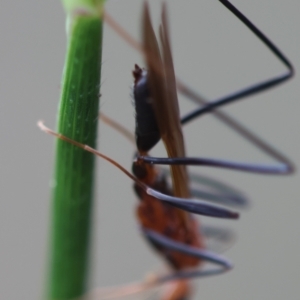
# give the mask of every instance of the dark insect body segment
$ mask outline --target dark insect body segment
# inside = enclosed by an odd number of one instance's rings
[[[136,129],[135,127],[136,143],[137,147],[140,152],[146,152],[153,148],[160,139],[161,138],[153,107],[153,105],[148,86],[147,79],[146,71],[144,71],[136,64],[133,72],[134,80],[134,101],[136,113]]]

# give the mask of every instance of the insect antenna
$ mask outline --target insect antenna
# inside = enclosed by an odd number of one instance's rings
[[[43,131],[75,146],[83,149],[105,160],[116,167],[132,180],[149,195],[155,198],[187,211],[197,214],[201,214],[221,218],[227,218],[234,219],[238,218],[238,213],[225,208],[224,206],[211,204],[207,201],[203,201],[198,199],[186,198],[175,197],[164,194],[148,186],[142,182],[128,171],[122,166],[114,160],[89,146],[76,141],[56,132],[45,126],[43,122],[39,121],[37,125]]]

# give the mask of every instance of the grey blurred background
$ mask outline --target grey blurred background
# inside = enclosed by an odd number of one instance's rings
[[[2,0],[0,14],[0,140],[0,194],[0,299],[41,299],[45,277],[49,212],[49,184],[52,173],[54,139],[40,132],[36,125],[37,120],[42,119],[53,128],[55,124],[60,82],[65,52],[65,16],[59,1],[15,1]],[[240,220],[222,223],[204,218],[204,222],[224,225],[235,230],[238,237],[236,243],[226,254],[235,264],[234,270],[222,276],[194,281],[198,291],[196,299],[273,299],[299,299],[300,268],[299,173],[292,177],[260,176],[202,168],[201,172],[225,181],[245,192],[251,200],[250,209],[242,212]],[[280,73],[285,69],[254,36],[217,1],[209,0],[169,1],[170,27],[176,72],[179,77],[209,99],[225,94],[247,85]],[[91,287],[118,284],[139,279],[160,265],[160,259],[151,251],[138,232],[134,213],[136,198],[132,191],[130,180],[107,163],[98,160],[97,182]],[[300,146],[299,129],[300,95],[299,76],[278,88],[227,107],[227,111],[288,155],[300,167]],[[109,28],[105,25],[104,34],[103,69],[101,83],[101,110],[131,130],[135,127],[130,96],[132,80],[131,73],[134,63],[143,64],[140,54],[133,50]],[[296,69],[300,71],[300,35],[299,0],[235,0],[234,4],[280,47],[293,63]],[[254,161],[269,161],[267,158],[208,115],[185,127],[188,154]],[[99,126],[99,148],[129,169],[134,149],[124,138],[103,124]],[[135,38],[139,38],[141,0],[109,0],[106,8]],[[154,22],[158,27],[160,1],[150,1]],[[181,97],[182,113],[195,107]],[[160,154],[160,146],[154,153]]]

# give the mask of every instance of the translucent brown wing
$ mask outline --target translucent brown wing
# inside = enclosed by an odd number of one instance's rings
[[[166,148],[169,157],[185,157],[184,143],[180,120],[175,77],[173,62],[170,46],[167,24],[166,7],[163,5],[162,19],[162,23],[160,27],[160,36],[162,48],[162,55],[161,53],[151,23],[148,5],[144,4],[143,23],[143,44],[145,52],[145,58],[147,66],[149,81],[153,104],[161,136]],[[188,185],[188,177],[185,166],[172,166],[171,170],[173,182],[174,195],[181,197],[190,197]]]

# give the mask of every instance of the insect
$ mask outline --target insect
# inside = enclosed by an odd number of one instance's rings
[[[153,100],[153,108],[144,106],[141,110],[154,111],[154,121],[138,123],[136,134],[137,138],[138,154],[134,163],[134,173],[138,180],[110,159],[105,157],[134,180],[137,193],[144,204],[148,203],[153,210],[161,211],[161,215],[157,214],[154,222],[149,222],[149,209],[141,208],[138,213],[142,226],[142,231],[147,238],[167,259],[175,271],[173,274],[159,278],[158,282],[177,280],[178,286],[185,283],[184,279],[191,277],[207,275],[222,272],[230,268],[230,263],[225,259],[205,250],[203,241],[193,217],[185,211],[219,217],[237,218],[237,214],[228,210],[200,201],[190,200],[190,195],[186,171],[183,165],[204,165],[259,173],[276,174],[284,174],[293,172],[292,164],[285,157],[250,133],[239,124],[222,113],[215,111],[216,116],[251,141],[258,147],[280,162],[279,164],[267,165],[251,164],[214,159],[198,158],[186,158],[184,152],[184,145],[178,118],[178,111],[175,88],[176,87],[165,17],[160,32],[163,48],[163,62],[158,63],[160,54],[158,54],[156,43],[151,35],[149,16],[146,8],[144,18],[144,36],[146,36],[144,49],[148,67],[147,75],[143,74],[143,70],[136,67],[134,74],[136,79],[136,93],[142,92],[140,99],[149,106],[148,98],[158,99],[163,96],[167,99],[162,103],[166,107],[158,107],[158,100]],[[228,1],[222,0],[221,2],[243,22],[260,40],[266,44],[269,48],[288,68],[288,72],[280,76],[254,85],[211,102],[182,118],[181,123],[186,123],[200,115],[211,112],[218,107],[272,87],[290,78],[293,74],[293,68],[289,62],[277,48],[247,19],[234,7]],[[163,178],[160,178],[152,164],[162,164],[173,165],[171,172],[174,184],[174,197],[167,194],[172,194],[168,189]],[[156,158],[148,156],[148,152],[162,136],[170,158]],[[204,259],[220,265],[222,269],[204,271],[185,269],[200,265]],[[97,151],[57,134],[58,137],[103,157]],[[188,288],[174,298],[165,299],[181,299],[189,294]],[[197,96],[193,95],[185,86],[180,85],[182,91],[199,100]],[[170,224],[158,224],[160,220],[170,217]],[[161,201],[168,202],[161,208],[153,208],[156,204],[161,207]],[[147,129],[152,124],[150,130],[151,136],[150,138]],[[175,137],[171,136],[170,129],[175,132]],[[146,134],[141,128],[146,126]],[[44,127],[45,131],[55,134]],[[159,200],[153,200],[153,196]],[[146,137],[145,142],[141,141]],[[160,71],[164,69],[164,74]],[[172,101],[170,105],[167,101]],[[137,110],[139,104],[136,103]],[[172,227],[176,228],[172,232]]]

